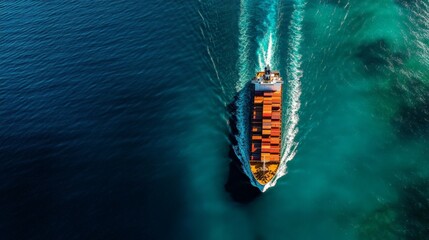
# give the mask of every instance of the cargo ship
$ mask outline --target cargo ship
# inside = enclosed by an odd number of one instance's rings
[[[281,135],[282,95],[282,86],[283,82],[278,71],[271,71],[269,64],[264,71],[258,72],[252,81],[252,98],[251,130],[250,137],[251,143],[250,166],[253,176],[260,185],[265,185],[273,179],[277,172],[280,163],[281,155]]]

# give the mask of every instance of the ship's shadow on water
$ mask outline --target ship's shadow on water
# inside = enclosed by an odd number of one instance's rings
[[[250,88],[244,87],[241,91],[236,94],[233,100],[227,107],[227,109],[230,114],[229,124],[231,129],[229,137],[231,144],[230,143],[229,154],[230,161],[229,168],[229,172],[226,184],[225,185],[225,189],[230,195],[234,201],[245,204],[251,202],[257,198],[262,194],[260,190],[252,185],[249,178],[243,171],[243,167],[242,163],[236,154],[233,147],[238,145],[236,138],[238,134],[237,123],[237,105],[236,103],[242,91],[246,91]]]

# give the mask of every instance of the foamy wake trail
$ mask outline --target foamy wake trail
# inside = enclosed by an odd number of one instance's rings
[[[301,0],[296,0],[290,24],[290,31],[291,38],[289,42],[289,63],[287,69],[287,75],[288,81],[286,85],[286,89],[288,97],[288,103],[283,105],[283,109],[288,111],[283,115],[287,120],[284,126],[282,138],[282,157],[278,172],[272,181],[263,187],[254,179],[250,170],[249,161],[249,132],[250,118],[249,114],[250,94],[250,90],[244,88],[255,72],[264,68],[267,64],[271,65],[273,69],[278,68],[277,56],[274,55],[277,49],[277,16],[278,2],[266,1],[261,3],[264,9],[268,9],[267,17],[264,21],[263,26],[267,31],[265,35],[259,40],[259,45],[257,53],[259,69],[250,69],[249,63],[250,36],[248,35],[249,29],[249,19],[247,0],[241,0],[241,10],[239,24],[239,59],[238,63],[239,73],[239,79],[236,88],[239,93],[236,103],[237,111],[236,113],[238,134],[236,136],[237,146],[234,146],[234,151],[242,163],[244,172],[249,178],[253,185],[264,191],[275,185],[278,179],[286,174],[286,163],[294,158],[298,144],[295,140],[298,131],[297,126],[299,119],[298,113],[300,106],[301,85],[300,80],[302,76],[300,46],[302,39],[301,29],[303,18],[303,14],[305,3]]]
[[[277,43],[277,33],[276,35],[277,27],[277,19],[278,1],[261,1],[261,8],[267,10],[266,18],[264,20],[263,25],[263,29],[267,33],[261,38],[263,39],[258,39],[259,45],[257,52],[258,57],[259,69],[256,69],[256,71],[260,71],[262,69],[267,65],[271,65],[273,69],[277,68],[277,62],[275,58],[273,58],[278,46]]]

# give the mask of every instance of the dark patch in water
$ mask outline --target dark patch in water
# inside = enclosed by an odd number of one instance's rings
[[[392,205],[387,205],[380,208],[365,216],[358,227],[358,235],[360,239],[393,239],[397,239],[397,237],[401,235],[401,231],[398,226],[396,209]]]
[[[397,85],[394,90],[398,96],[404,97],[403,104],[393,120],[393,124],[397,128],[399,133],[403,137],[413,137],[425,135],[429,134],[429,88],[423,82],[418,79],[412,78],[407,83],[407,90],[405,93],[403,87]]]
[[[403,191],[401,196],[400,207],[404,212],[404,216],[400,220],[402,224],[406,230],[406,239],[428,239],[429,233],[429,215],[427,214],[429,211],[429,181],[426,179],[420,179],[418,183],[414,184],[410,184],[405,187]]]
[[[406,58],[404,54],[397,52],[393,52],[389,46],[386,40],[382,39],[369,43],[360,45],[357,50],[356,57],[360,59],[364,64],[366,69],[368,69],[369,73],[375,73],[382,72],[384,68],[395,67],[402,65]]]
[[[420,179],[415,183],[408,183],[405,187],[401,188],[398,202],[391,204],[384,205],[363,218],[358,228],[358,234],[361,239],[413,239],[426,239],[429,234],[429,215],[426,214],[429,212],[429,203],[428,199],[429,195],[429,181],[424,179]],[[404,176],[406,180],[409,176]]]
[[[429,127],[429,103],[419,104],[415,106],[403,106],[398,113],[397,116],[394,120],[395,125],[397,125],[400,134],[407,137],[411,136],[415,136],[424,135],[428,133]]]

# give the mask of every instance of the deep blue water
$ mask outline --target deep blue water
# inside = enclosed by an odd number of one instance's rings
[[[308,0],[272,1],[265,0],[217,1],[68,1],[2,0],[0,8],[0,239],[345,239],[427,239],[429,220],[424,213],[429,211],[429,168],[427,163],[429,131],[429,2],[389,0],[312,1]],[[262,194],[247,176],[246,105],[249,96],[246,85],[255,72],[269,62],[285,79],[283,125],[282,167],[277,179]]]

